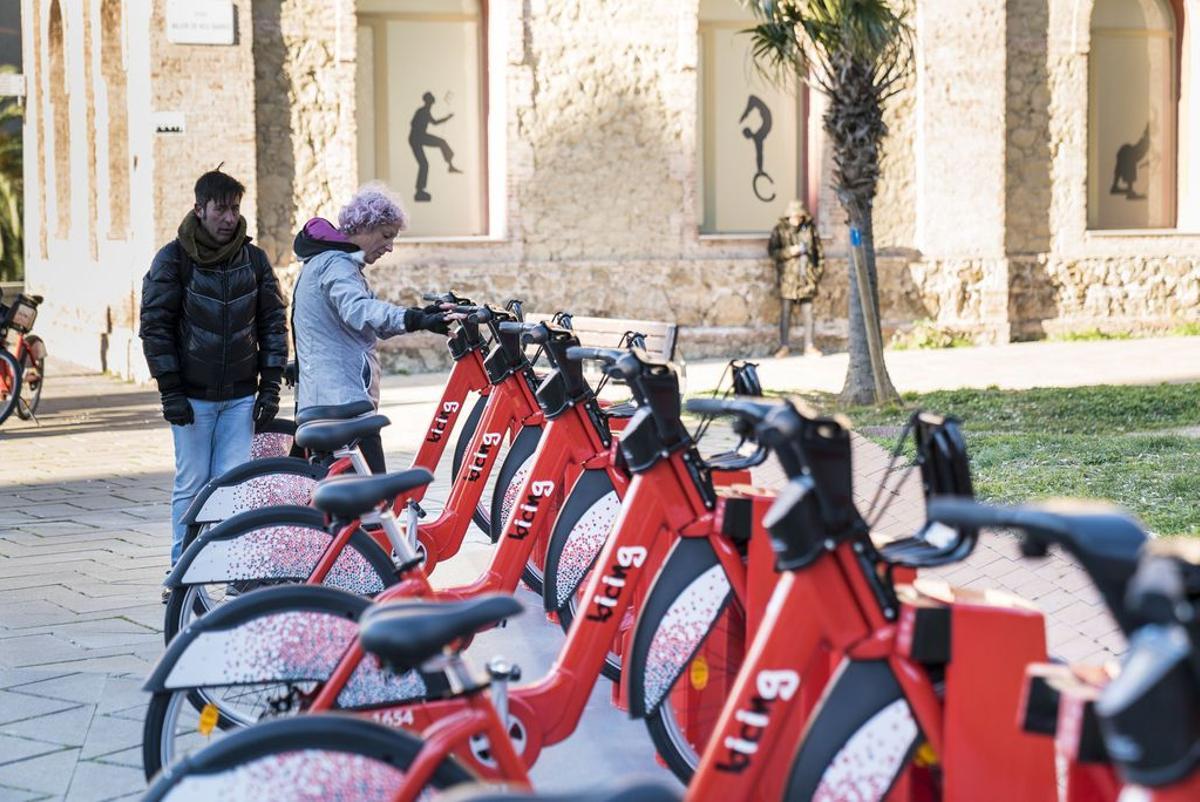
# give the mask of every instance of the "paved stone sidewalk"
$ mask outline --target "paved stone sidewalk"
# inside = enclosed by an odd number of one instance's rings
[[[139,684],[162,651],[159,589],[166,563],[171,457],[170,435],[158,414],[155,392],[60,366],[50,371],[40,426],[11,419],[0,428],[0,800],[136,798],[142,789],[140,746],[144,698]],[[1004,384],[1079,384],[1084,376],[1102,382],[1200,379],[1200,338],[1108,344],[1122,349],[1122,360],[1103,360],[1092,343],[1027,346],[888,356],[899,388],[926,362],[937,386]],[[1018,558],[1013,542],[1002,535],[985,535],[972,558],[941,573],[954,584],[1008,589],[1037,603],[1047,614],[1051,651],[1069,659],[1100,660],[1122,649],[1119,636],[1082,573],[1058,555],[1037,564]],[[643,725],[626,719],[607,704],[608,685],[599,683],[579,734],[547,752],[534,772],[540,787],[567,790],[596,778],[635,771],[657,773]],[[436,377],[392,377],[385,384],[382,411],[393,419],[384,439],[392,464],[406,464],[440,391]],[[471,654],[485,657],[497,651],[518,659],[532,678],[548,668],[562,637],[537,614],[538,599],[523,594],[531,613],[507,629],[480,636]],[[818,359],[764,360],[763,379],[770,386],[838,389],[837,356]],[[897,497],[875,529],[882,537],[908,533],[923,519],[919,485],[911,473],[888,480]],[[860,439],[855,454],[856,494],[865,510],[887,467],[887,453]],[[491,552],[478,531],[438,580],[452,583],[473,577]],[[696,362],[689,367],[689,387],[694,391],[716,381],[721,365]],[[988,381],[988,359],[1000,365],[1001,382]],[[445,498],[446,477],[440,476],[430,498]],[[781,477],[767,468],[755,480],[775,484]]]

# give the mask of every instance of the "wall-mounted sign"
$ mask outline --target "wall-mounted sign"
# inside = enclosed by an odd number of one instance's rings
[[[0,73],[0,96],[10,96],[23,97],[25,94],[25,83],[23,74],[7,73]]]
[[[167,42],[179,44],[233,45],[235,41],[235,14],[232,0],[168,0],[166,10]]]
[[[154,126],[154,130],[156,134],[183,134],[185,129],[184,118],[184,113],[177,111],[158,111],[152,113],[152,119]]]

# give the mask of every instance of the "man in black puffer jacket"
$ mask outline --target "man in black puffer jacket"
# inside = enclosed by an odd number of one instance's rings
[[[185,533],[181,520],[197,492],[212,478],[250,459],[254,426],[268,424],[278,411],[281,377],[288,358],[286,312],[276,278],[264,252],[250,243],[240,205],[245,186],[219,169],[203,174],[195,185],[195,206],[181,222],[177,238],[158,252],[143,282],[140,330],[146,360],[162,396],[163,417],[173,426],[176,470],[172,500],[172,566],[179,558]]]

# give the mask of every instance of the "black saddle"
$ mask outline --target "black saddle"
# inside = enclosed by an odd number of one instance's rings
[[[297,412],[295,419],[298,426],[318,420],[346,420],[374,413],[376,409],[370,400],[363,400],[345,404],[333,405],[311,406]]]
[[[494,594],[456,602],[405,601],[374,606],[360,617],[359,637],[364,650],[378,656],[398,673],[417,667],[442,652],[445,647],[457,639],[472,635],[484,628],[494,625],[523,611],[523,605],[510,595]]]
[[[403,493],[430,483],[434,476],[425,468],[416,468],[407,471],[371,476],[348,475],[332,477],[319,482],[313,496],[313,506],[336,518],[353,519],[373,510],[385,502],[390,502]]]
[[[498,791],[495,786],[475,785],[459,786],[438,798],[446,802],[677,802],[683,798],[680,788],[659,781],[635,778],[614,783],[594,789],[581,789],[567,793],[551,794],[538,794]]]
[[[313,452],[330,453],[339,449],[352,446],[361,439],[379,434],[380,430],[391,422],[386,416],[376,414],[344,420],[320,420],[302,424],[298,426],[294,439],[295,445]]]

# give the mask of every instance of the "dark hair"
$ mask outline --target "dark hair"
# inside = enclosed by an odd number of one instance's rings
[[[219,202],[234,198],[241,199],[245,193],[245,187],[238,180],[223,172],[218,168],[205,173],[197,180],[194,190],[196,204],[203,207],[211,200]]]

